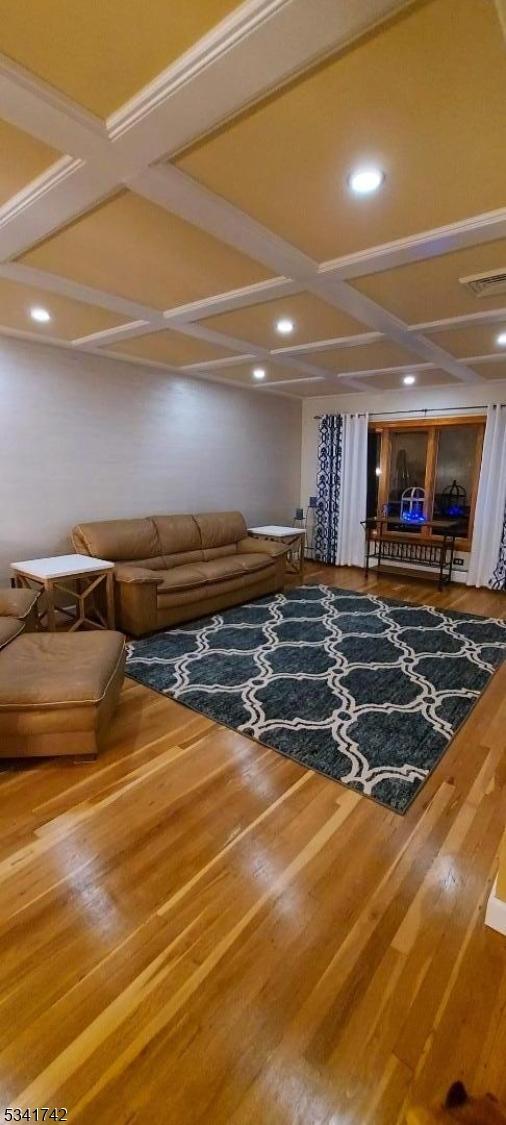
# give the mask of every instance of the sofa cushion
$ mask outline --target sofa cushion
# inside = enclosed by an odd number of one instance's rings
[[[124,655],[124,638],[118,631],[105,631],[94,632],[25,634],[17,638],[16,642],[0,652],[0,712],[4,711],[37,708],[63,708],[78,704],[82,706],[94,706],[105,696],[109,683]]]
[[[240,512],[215,512],[194,515],[195,520],[200,530],[201,538],[201,545],[204,551],[229,545],[235,544],[247,534],[247,528],[244,518]]]
[[[19,618],[4,616],[6,617],[0,617],[0,649],[1,649],[16,637],[22,633],[24,629],[24,624]]]
[[[148,563],[153,569],[164,565],[156,526],[151,518],[144,519],[122,519],[81,524],[73,529],[72,536],[76,550],[100,558],[115,562],[131,562]]]
[[[198,568],[202,571],[205,583],[213,583],[237,576],[259,571],[267,567],[272,567],[272,559],[268,556],[258,554],[252,555],[245,555],[234,554],[230,556],[208,560],[200,564]]]
[[[202,586],[206,583],[206,577],[203,571],[204,563],[197,565],[185,565],[175,566],[169,569],[157,572],[157,577],[162,578],[162,584],[157,587],[157,594],[159,595],[178,590],[193,589]]]
[[[153,516],[153,521],[157,531],[161,551],[164,558],[164,567],[177,566],[183,565],[187,562],[198,561],[202,557],[202,551],[200,530],[193,516],[184,514]]]

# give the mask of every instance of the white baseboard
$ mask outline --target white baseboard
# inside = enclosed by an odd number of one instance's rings
[[[495,879],[490,896],[488,900],[485,918],[485,924],[491,928],[506,936],[506,901],[498,898],[496,894],[497,878]]]

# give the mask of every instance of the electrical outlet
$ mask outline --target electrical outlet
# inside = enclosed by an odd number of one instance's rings
[[[460,557],[455,557],[452,563],[456,566],[463,566],[464,564],[464,559]]]

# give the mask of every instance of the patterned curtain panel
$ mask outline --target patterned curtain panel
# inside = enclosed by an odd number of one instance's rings
[[[497,590],[506,590],[506,509],[505,507],[503,522],[501,540],[498,559],[495,569],[489,584],[492,589]]]
[[[341,415],[325,415],[320,419],[317,485],[317,502],[314,547],[315,559],[330,565],[336,565],[338,550],[338,531],[341,482],[342,442],[343,425]]]

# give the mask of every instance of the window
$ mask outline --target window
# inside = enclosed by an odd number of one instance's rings
[[[426,537],[437,535],[437,529],[425,527],[426,522],[434,520],[452,524],[458,529],[460,546],[465,549],[470,547],[481,459],[485,421],[475,418],[456,420],[436,419],[425,422],[374,423],[370,428],[369,447],[367,515],[399,516],[399,523],[391,524],[391,531],[406,531],[407,524],[412,532]]]

